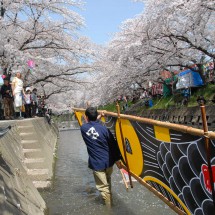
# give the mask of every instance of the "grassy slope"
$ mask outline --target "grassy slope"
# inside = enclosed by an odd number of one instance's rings
[[[215,94],[215,85],[211,84],[207,84],[209,85],[199,88],[193,88],[191,94],[190,100],[188,104],[188,107],[193,107],[198,105],[196,101],[198,96],[202,96],[207,100],[207,104],[214,104],[210,101]],[[176,105],[173,100],[173,96],[171,96],[167,98],[163,98],[159,101],[158,99],[154,101],[154,106],[151,108],[154,109],[164,109],[174,105]]]
[[[188,106],[189,107],[197,106],[198,105],[196,101],[198,96],[202,96],[207,100],[207,104],[214,105],[212,104],[215,104],[210,101],[215,94],[215,85],[213,84],[207,84],[209,85],[200,88],[192,89],[192,93]],[[174,99],[173,101],[173,96],[170,96],[166,98],[162,98],[153,100],[154,106],[150,109],[165,109],[172,106],[175,106]],[[99,109],[108,110],[106,111],[116,112],[116,105],[115,103],[111,103],[104,106],[100,106]],[[136,108],[138,109],[137,112],[147,108],[144,106]],[[131,108],[134,104],[133,105],[130,101],[129,106],[131,106]]]

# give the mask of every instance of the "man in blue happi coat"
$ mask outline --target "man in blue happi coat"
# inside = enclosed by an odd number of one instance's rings
[[[111,132],[97,120],[98,114],[97,109],[93,107],[88,107],[85,112],[87,122],[81,126],[81,133],[84,140],[86,144],[89,157],[88,164],[89,168],[93,170],[94,180],[95,178],[96,188],[99,190],[106,205],[110,206],[112,202],[111,191],[111,175],[113,171],[113,165],[116,164],[121,169],[121,161],[120,163],[121,155],[117,143]]]

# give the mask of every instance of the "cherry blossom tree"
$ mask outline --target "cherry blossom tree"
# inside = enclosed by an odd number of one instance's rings
[[[115,36],[106,48],[97,62],[101,67],[100,71],[102,79],[98,78],[109,85],[109,94],[113,96],[117,94],[120,95],[129,90],[130,86],[134,83],[142,85],[148,80],[155,80],[159,77],[159,73],[164,70],[179,70],[182,68],[192,68],[193,63],[198,66],[198,72],[202,75],[202,69],[201,65],[206,61],[210,61],[215,59],[214,44],[214,36],[215,30],[214,25],[215,15],[214,10],[215,6],[214,1],[206,0],[175,0],[171,1],[165,0],[143,0],[145,7],[144,12],[132,19],[127,20],[122,24],[121,29]],[[101,86],[101,81],[96,81],[97,87]],[[103,98],[108,97],[105,94]]]
[[[71,9],[75,7],[82,7],[82,2],[77,0],[70,0],[66,1],[62,0],[56,1],[45,0],[31,1],[23,1],[1,0],[0,5],[0,67],[7,72],[11,71],[13,73],[17,70],[21,70],[26,85],[39,87],[43,86],[43,91],[47,91],[47,97],[64,91],[72,90],[84,81],[81,74],[91,71],[91,67],[89,62],[93,57],[93,46],[89,39],[78,34],[78,30],[84,25],[84,19]],[[30,71],[27,64],[28,59],[35,62],[35,67]]]
[[[89,99],[95,104],[110,102],[118,95],[129,94],[132,90],[131,85],[143,87],[148,80],[157,80],[161,71],[166,70],[172,71],[184,68],[191,68],[193,64],[198,65],[198,73],[203,74],[201,64],[206,61],[215,61],[214,42],[214,27],[215,5],[213,0],[175,0],[171,1],[165,0],[138,0],[144,2],[144,12],[131,19],[127,20],[122,24],[120,29],[106,47],[101,47],[91,43],[87,38],[78,35],[79,28],[84,25],[83,19],[71,9],[75,7],[82,7],[82,2],[77,0],[41,1],[24,1],[0,0],[0,66],[8,71],[22,70],[26,84],[40,87],[44,95],[52,102],[70,94],[67,92],[75,92],[72,99],[76,104],[79,97],[83,105]],[[33,71],[29,71],[26,62],[30,59],[36,62]],[[59,93],[64,94],[60,98]]]

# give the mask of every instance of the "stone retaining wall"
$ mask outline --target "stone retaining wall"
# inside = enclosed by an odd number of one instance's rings
[[[12,126],[11,130],[0,139],[0,215],[6,215],[10,214],[17,215],[25,214],[30,215],[38,215],[43,214],[46,207],[46,205],[36,188],[41,188],[49,186],[53,173],[52,167],[53,163],[53,153],[55,153],[55,148],[57,141],[58,131],[56,127],[49,125],[44,118],[38,118],[34,119],[30,119],[15,121],[0,121],[0,128],[10,125]]]
[[[167,121],[173,123],[182,124],[202,129],[202,123],[201,112],[200,107],[189,107],[191,108],[183,107],[179,107],[177,108],[162,109],[148,110],[143,110],[139,116],[153,119],[161,121]],[[214,131],[215,131],[215,106],[206,106],[206,115],[207,117],[209,130]],[[131,110],[133,111],[127,111],[126,114],[135,115],[137,115],[136,110]]]

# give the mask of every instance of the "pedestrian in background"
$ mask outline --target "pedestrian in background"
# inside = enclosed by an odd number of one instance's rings
[[[12,82],[12,88],[14,99],[14,103],[16,115],[16,117],[18,117],[22,118],[22,114],[23,96],[25,96],[24,90],[23,87],[23,82],[21,78],[21,73],[19,72],[17,72],[15,77]]]
[[[31,96],[31,91],[30,87],[27,87],[26,89],[25,104],[25,110],[26,118],[30,118],[31,116],[31,108],[32,104],[31,106],[32,101]]]
[[[4,117],[6,120],[13,119],[14,111],[13,101],[12,88],[9,82],[9,78],[6,77],[4,80],[4,83],[1,88],[1,93],[3,101],[4,107]]]
[[[38,105],[37,90],[35,87],[32,91],[31,97],[32,103],[32,117],[36,117],[36,114]]]

